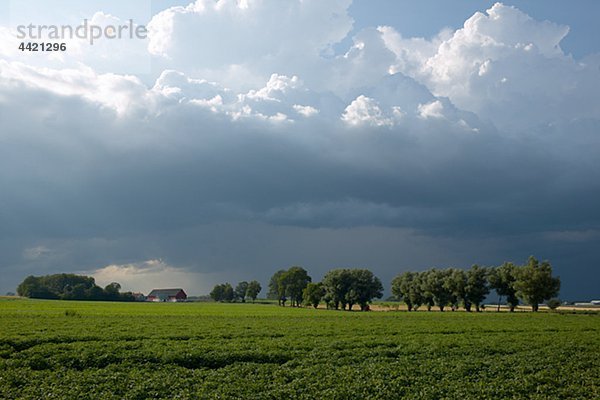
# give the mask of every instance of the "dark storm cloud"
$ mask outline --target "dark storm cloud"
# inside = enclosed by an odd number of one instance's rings
[[[85,105],[66,98],[67,105],[40,106],[36,109],[52,114],[59,108],[66,123],[15,116],[24,105],[15,99],[3,111],[13,117],[4,134],[15,139],[12,146],[3,148],[4,186],[3,229],[5,234],[66,235],[92,235],[178,228],[222,220],[254,220],[314,227],[344,227],[369,224],[412,228],[443,234],[489,234],[571,229],[596,229],[599,214],[593,200],[599,198],[598,161],[589,145],[595,139],[592,122],[572,126],[569,134],[543,131],[522,134],[517,137],[504,137],[494,131],[469,134],[448,129],[415,134],[408,128],[366,128],[350,134],[334,126],[289,127],[283,132],[270,132],[268,126],[246,127],[187,110],[135,124],[118,123],[87,110]],[[148,136],[147,145],[130,149],[130,129],[135,139]],[[306,144],[307,136],[321,145]]]
[[[588,261],[598,237],[556,247],[545,232],[598,230],[599,217],[595,199],[599,197],[596,121],[584,121],[564,127],[544,128],[506,137],[494,130],[467,133],[446,125],[432,131],[427,125],[370,128],[348,131],[337,124],[294,125],[282,130],[266,124],[237,124],[189,107],[174,109],[158,117],[131,122],[100,110],[85,101],[21,88],[10,94],[11,102],[2,104],[2,139],[11,146],[2,146],[2,238],[6,245],[4,256],[8,274],[90,269],[118,261],[128,262],[165,256],[175,263],[209,271],[216,266],[235,271],[248,263],[259,271],[299,260],[313,264],[317,272],[339,264],[376,264],[382,275],[392,277],[396,267],[424,267],[430,263],[500,262],[512,255],[523,258],[534,251],[544,257],[550,254],[565,258],[575,250],[585,254],[574,258],[579,265]],[[402,258],[398,253],[409,236],[404,229],[425,239],[438,255]],[[342,245],[332,232],[354,244],[369,237],[388,238],[388,244],[357,247]],[[490,238],[484,252],[469,246],[478,238]],[[506,244],[513,238],[525,238],[528,246]],[[29,102],[35,102],[35,116],[25,111]],[[312,256],[300,256],[290,248],[297,247]],[[454,250],[442,249],[444,241],[452,242]],[[592,273],[590,269],[568,266],[574,271]],[[311,238],[325,239],[324,249]]]

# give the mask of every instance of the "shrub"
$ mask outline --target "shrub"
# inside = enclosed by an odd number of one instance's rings
[[[555,310],[556,309],[561,305],[561,301],[557,298],[553,298],[549,300],[548,300],[546,304],[551,310]]]

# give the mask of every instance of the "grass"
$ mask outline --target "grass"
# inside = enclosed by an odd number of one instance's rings
[[[0,399],[74,398],[85,399],[144,399],[148,398],[183,399],[207,398],[274,399],[298,398],[313,399],[432,399],[567,398],[600,399],[600,314],[524,313],[427,313],[385,312],[355,313],[320,310],[283,308],[266,304],[180,303],[176,304],[77,302],[28,300],[0,300]]]

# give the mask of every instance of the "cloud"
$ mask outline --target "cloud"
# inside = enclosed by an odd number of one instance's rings
[[[431,41],[416,39],[406,39],[389,27],[380,28],[387,47],[396,54],[396,61],[391,70],[407,74],[428,87],[434,95],[447,97],[459,108],[476,113],[482,119],[492,121],[497,127],[512,130],[526,129],[536,125],[565,119],[597,117],[600,111],[600,102],[595,94],[600,90],[596,61],[580,62],[563,53],[559,43],[570,32],[568,27],[545,21],[537,21],[514,7],[497,3],[485,13],[477,12],[464,23],[464,27],[450,34],[446,31]]]
[[[16,210],[11,214],[37,225],[75,233],[71,228],[90,226],[92,230],[159,229],[163,226],[192,225],[221,218],[261,218],[267,209],[284,209],[299,202],[335,204],[346,199],[355,199],[361,204],[386,204],[393,208],[411,207],[423,202],[445,207],[443,216],[464,202],[475,204],[500,201],[498,197],[514,195],[491,196],[493,192],[504,189],[526,196],[522,204],[534,203],[533,186],[557,196],[565,186],[561,175],[581,173],[596,163],[591,146],[581,150],[579,144],[593,142],[594,123],[555,127],[552,142],[546,140],[549,130],[513,137],[479,122],[476,116],[457,109],[447,99],[435,97],[403,74],[390,75],[385,81],[387,89],[372,89],[372,95],[360,95],[345,106],[340,99],[327,109],[327,96],[309,90],[299,78],[274,74],[262,87],[241,93],[173,71],[165,71],[150,90],[133,77],[92,73],[89,69],[60,71],[39,69],[3,61],[0,86],[9,102],[3,103],[3,114],[12,116],[3,133],[4,140],[12,141],[11,153],[5,151],[3,160],[19,172],[17,181],[7,168],[0,177],[9,189],[5,202]],[[348,135],[347,124],[365,133],[387,129],[385,136]],[[299,115],[299,106],[320,110],[310,118]],[[594,191],[596,187],[584,180],[572,190]],[[171,217],[161,215],[162,204],[172,205]],[[409,94],[404,100],[393,95],[406,87]],[[475,130],[481,133],[479,140],[462,135]],[[28,105],[34,105],[34,113],[23,114]],[[572,142],[576,133],[580,142]],[[560,141],[560,153],[554,150]],[[473,216],[479,208],[472,207]]]
[[[364,124],[374,126],[388,126],[393,124],[392,120],[384,117],[382,111],[377,103],[374,99],[361,95],[354,100],[345,110],[342,116],[343,121],[352,126],[358,126]]]
[[[110,265],[91,271],[84,271],[83,273],[95,278],[97,284],[103,287],[112,282],[116,282],[120,283],[122,287],[122,291],[140,291],[145,294],[156,288],[165,288],[180,287],[187,291],[188,295],[197,295],[203,293],[207,293],[216,284],[221,282],[219,280],[221,277],[219,273],[200,273],[191,271],[181,268],[174,267],[159,259],[134,263],[118,265]]]
[[[295,103],[292,107],[297,113],[303,116],[308,118],[309,117],[317,115],[319,112],[319,110],[311,106],[304,106],[296,104]]]
[[[419,116],[422,118],[444,118],[443,111],[444,111],[443,104],[438,100],[429,103],[425,104],[420,104],[418,108],[419,112]]]
[[[316,0],[283,2],[270,0],[252,0],[244,1],[222,0],[217,2],[208,0],[199,0],[184,7],[173,7],[156,14],[148,24],[150,41],[148,47],[151,54],[162,57],[164,61],[186,71],[201,71],[205,74],[222,76],[222,71],[234,69],[244,71],[250,76],[265,78],[265,70],[270,69],[289,75],[294,74],[282,66],[296,64],[305,65],[319,58],[321,54],[331,52],[332,45],[342,40],[352,28],[352,20],[347,13],[351,0],[337,0],[325,2]],[[244,87],[243,82],[236,82],[236,86]]]
[[[89,67],[81,67],[77,69],[55,69],[34,67],[17,62],[9,62],[5,60],[0,60],[0,85],[10,90],[18,86],[26,86],[34,90],[38,89],[44,91],[52,93],[58,96],[76,96],[108,108],[120,113],[143,106],[146,90],[137,77],[129,75],[121,75],[109,73],[99,74]]]

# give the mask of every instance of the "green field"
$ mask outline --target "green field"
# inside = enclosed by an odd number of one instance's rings
[[[282,308],[272,305],[193,303],[167,304],[8,300],[0,300],[0,399],[188,399],[201,398],[280,399],[293,398],[316,399],[485,399],[514,398],[556,399],[600,399],[600,314],[521,313],[353,312]]]

